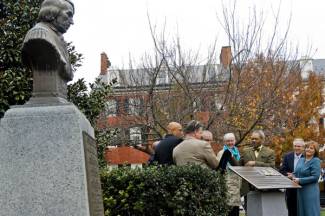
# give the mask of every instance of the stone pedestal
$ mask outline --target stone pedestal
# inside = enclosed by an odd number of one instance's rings
[[[247,194],[247,215],[250,216],[287,216],[288,214],[286,207],[285,198],[285,194],[284,192],[276,191],[252,191]]]
[[[103,210],[102,195],[98,173],[96,145],[94,139],[94,131],[90,124],[85,117],[74,105],[68,103],[59,105],[45,106],[18,106],[10,109],[0,121],[0,216],[103,216]]]

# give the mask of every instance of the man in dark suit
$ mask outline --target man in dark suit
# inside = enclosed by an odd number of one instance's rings
[[[284,155],[281,167],[280,166],[280,171],[283,175],[288,176],[288,174],[290,174],[294,172],[296,164],[301,157],[303,157],[304,145],[304,140],[300,138],[296,138],[293,142],[293,149],[295,150]],[[287,189],[286,192],[286,200],[288,212],[288,216],[296,216],[297,214],[297,190],[295,189]]]
[[[176,122],[170,122],[167,127],[168,132],[162,140],[156,146],[153,158],[153,162],[157,162],[159,164],[170,165],[174,164],[172,153],[173,155],[173,150],[179,143],[183,141],[182,136],[183,138],[183,132],[182,125]]]

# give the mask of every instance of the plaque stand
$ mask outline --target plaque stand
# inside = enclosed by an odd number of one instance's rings
[[[42,106],[32,104],[14,107],[8,110],[0,122],[0,202],[0,215],[13,216],[21,215],[28,216],[44,215],[49,216],[104,216],[102,195],[98,170],[97,154],[93,128],[83,114],[73,105],[69,103],[63,104],[58,102],[57,106],[53,104],[47,106],[43,104]]]
[[[288,216],[288,212],[286,207],[285,196],[284,192],[278,191],[273,191],[250,191],[247,195],[247,215],[250,216]]]
[[[285,202],[285,194],[278,189],[296,188],[300,188],[302,187],[281,174],[276,170],[270,167],[248,167],[232,166],[229,168],[238,175],[245,180],[251,185],[258,190],[248,192],[247,197],[247,216],[287,216],[288,213]]]

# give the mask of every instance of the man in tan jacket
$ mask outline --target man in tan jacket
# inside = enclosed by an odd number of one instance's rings
[[[187,125],[185,129],[185,136],[184,141],[174,148],[173,153],[173,159],[176,165],[196,164],[203,167],[215,169],[218,165],[218,161],[216,156],[210,144],[202,139],[202,132],[203,126],[199,121],[191,120]]]

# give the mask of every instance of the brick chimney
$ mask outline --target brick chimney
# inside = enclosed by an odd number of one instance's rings
[[[100,75],[105,75],[107,74],[107,70],[111,65],[111,63],[108,58],[106,53],[104,52],[102,52],[101,55],[101,68]]]
[[[232,57],[231,48],[230,46],[223,46],[221,50],[220,57],[220,63],[222,64],[223,68],[228,68],[231,62]]]

